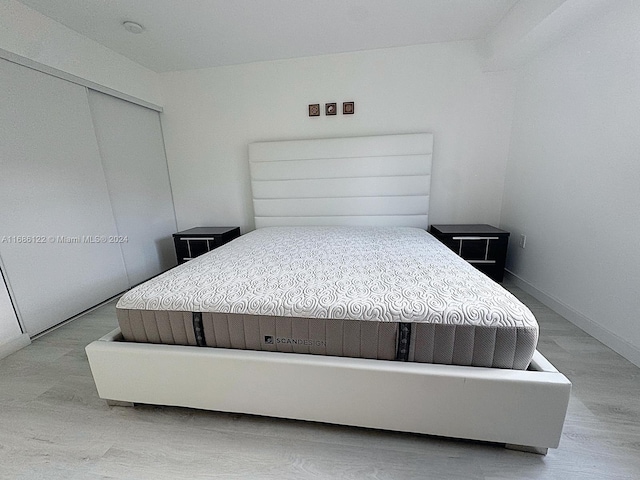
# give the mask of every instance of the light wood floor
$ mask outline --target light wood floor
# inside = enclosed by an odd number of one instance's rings
[[[556,479],[640,479],[640,370],[517,288],[511,290],[529,305],[541,324],[540,351],[573,382],[573,392],[559,450],[550,449],[547,457],[512,451],[491,444],[267,418],[153,406],[109,407],[97,397],[83,347],[116,327],[114,304],[108,304],[34,341],[32,345],[0,361],[0,479],[8,479],[254,479]]]

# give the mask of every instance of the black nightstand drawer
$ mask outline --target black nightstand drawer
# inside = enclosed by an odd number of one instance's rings
[[[509,234],[510,233],[487,224],[463,224],[459,225],[432,225],[429,232],[446,245],[457,254],[494,280],[499,282],[503,280]]]
[[[197,227],[191,229],[175,233],[173,236],[177,259],[179,264],[183,263],[205,253],[206,253],[240,236],[240,227]]]

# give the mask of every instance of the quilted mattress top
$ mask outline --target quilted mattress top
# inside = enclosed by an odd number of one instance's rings
[[[258,315],[399,322],[423,322],[451,324],[538,328],[537,322],[529,309],[503,288],[470,265],[425,231],[417,228],[393,227],[269,227],[253,231],[227,244],[158,276],[130,290],[118,301],[117,308],[126,309],[232,313]]]

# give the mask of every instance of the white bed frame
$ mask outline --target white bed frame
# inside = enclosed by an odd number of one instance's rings
[[[133,343],[124,342],[118,329],[110,334],[88,345],[86,349],[99,396],[110,401],[178,406],[218,411],[242,413],[462,438],[533,447],[539,451],[558,446],[572,384],[536,351],[530,370],[526,371],[360,359],[286,353]]]
[[[99,396],[112,403],[168,405],[314,421],[494,442],[539,454],[558,446],[570,396],[571,383],[537,351],[528,371],[398,362],[285,353],[236,350],[123,342],[119,329],[85,347]],[[386,135],[382,136],[253,143],[249,147],[256,226],[289,225],[386,225],[427,227],[433,137],[429,134]]]

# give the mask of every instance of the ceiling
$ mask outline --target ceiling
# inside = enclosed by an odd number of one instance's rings
[[[217,66],[420,44],[484,38],[518,0],[19,0],[24,4],[89,38],[156,72],[203,68]],[[144,25],[145,31],[137,35],[127,32],[122,25],[127,19]]]

